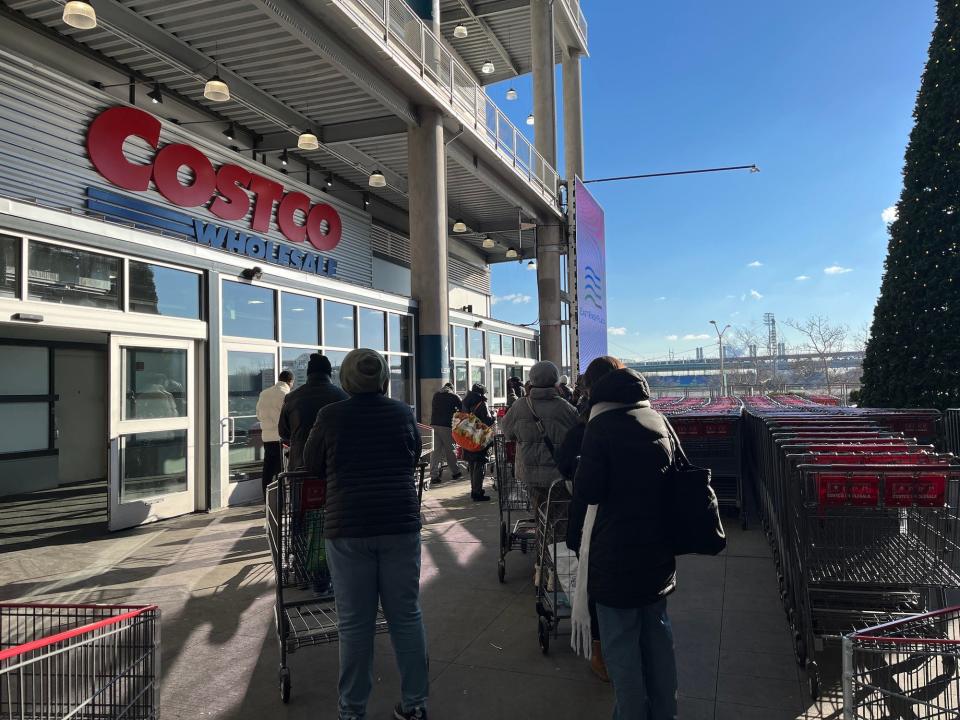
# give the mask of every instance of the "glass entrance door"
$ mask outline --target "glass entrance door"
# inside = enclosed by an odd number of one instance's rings
[[[249,344],[227,344],[224,349],[221,375],[224,386],[221,393],[221,460],[224,471],[222,486],[222,496],[227,504],[242,504],[258,500],[262,494],[261,480],[262,476],[263,446],[260,424],[256,416],[256,406],[261,391],[275,384],[277,375],[277,356],[275,348]]]
[[[196,442],[194,424],[197,392],[193,341],[125,336],[112,336],[110,349],[111,379],[109,499],[109,529],[116,530],[195,511],[196,506]]]

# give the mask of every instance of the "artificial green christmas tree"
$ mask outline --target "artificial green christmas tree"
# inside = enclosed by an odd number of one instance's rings
[[[914,114],[915,123],[905,155],[904,186],[897,208],[899,217],[890,225],[890,239],[881,290],[865,355],[861,405],[881,407],[960,407],[960,0],[938,0],[937,20]]]

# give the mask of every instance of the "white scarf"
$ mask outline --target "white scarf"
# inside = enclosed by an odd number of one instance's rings
[[[590,546],[598,505],[588,505],[584,521],[580,546],[576,580],[571,612],[571,622],[572,626],[571,645],[574,651],[589,660],[592,653],[592,637],[587,586],[588,580]],[[649,400],[630,404],[609,402],[601,402],[594,405],[590,413],[590,421],[602,414],[612,410],[650,407]]]

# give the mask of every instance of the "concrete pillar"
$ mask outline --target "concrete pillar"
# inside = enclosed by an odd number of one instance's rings
[[[408,129],[408,148],[409,160],[408,183],[411,249],[411,290],[419,308],[418,340],[416,360],[419,383],[419,412],[421,421],[429,422],[429,407],[432,396],[449,378],[449,323],[447,261],[447,218],[444,138],[441,113],[432,108],[419,108],[420,125]]]
[[[580,54],[569,48],[563,55],[563,76],[564,138],[565,174],[567,181],[572,181],[576,177],[584,178],[584,165],[582,109],[581,67]]]
[[[554,23],[553,0],[531,0],[531,24],[534,124],[535,147],[545,161],[555,168],[557,164],[555,64],[554,49]],[[560,247],[562,236],[556,219],[540,220],[537,235],[538,296],[541,342],[541,358],[552,361],[560,367],[562,361],[561,305],[560,300]]]

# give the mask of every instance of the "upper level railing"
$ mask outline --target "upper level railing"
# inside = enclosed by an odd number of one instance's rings
[[[584,14],[580,6],[579,0],[561,0],[566,7],[576,22],[586,48],[588,41],[588,25]]]
[[[533,185],[552,206],[559,207],[559,176],[556,170],[543,158],[526,137],[493,102],[467,69],[451,54],[428,26],[414,13],[405,0],[333,0],[365,27],[379,35],[385,44],[389,46],[443,98],[464,126],[470,127],[519,175]]]

